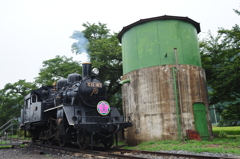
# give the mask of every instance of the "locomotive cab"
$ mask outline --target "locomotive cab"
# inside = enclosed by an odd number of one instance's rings
[[[52,95],[51,93],[53,88],[52,86],[44,86],[34,91],[33,91],[26,96],[25,95],[24,101],[24,105],[22,110],[21,111],[21,127],[26,127],[26,129],[33,129],[29,126],[31,125],[36,126],[34,125],[39,125],[43,124],[43,122],[47,120],[47,116],[43,113],[43,111],[52,107],[53,107],[53,99],[48,97]]]

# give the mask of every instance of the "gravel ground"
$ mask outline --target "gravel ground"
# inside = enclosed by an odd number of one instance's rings
[[[24,147],[26,148],[12,149],[0,149],[0,159],[82,159],[87,157],[80,157],[62,154],[54,152],[51,152],[44,150],[44,154],[42,154],[36,153],[32,147]],[[204,152],[206,153],[198,153],[198,155],[214,156],[225,157],[231,157],[236,156],[237,159],[237,157],[236,155],[228,154],[216,154],[210,153]],[[184,151],[160,151],[163,152],[179,153],[184,154],[197,154],[195,153]],[[170,158],[168,157],[155,157],[147,155],[137,155],[137,156],[154,158],[155,159],[163,159]],[[174,157],[170,157],[172,159],[176,158]],[[239,157],[240,159],[240,156],[238,156]]]
[[[0,149],[0,159],[82,159],[82,157],[78,157],[74,156],[61,154],[52,152],[47,152],[49,151],[44,150],[44,154],[41,154],[34,152],[34,149],[30,147],[24,147],[26,148],[12,149]]]

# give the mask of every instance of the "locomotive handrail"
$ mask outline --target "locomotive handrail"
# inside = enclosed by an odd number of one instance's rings
[[[44,112],[50,111],[56,109],[63,107],[63,105],[59,105],[59,106],[54,107],[44,110]]]

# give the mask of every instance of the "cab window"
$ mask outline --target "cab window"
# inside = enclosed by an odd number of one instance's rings
[[[30,99],[28,99],[24,101],[24,105],[25,109],[29,109],[30,107]]]
[[[37,95],[33,94],[35,95],[32,95],[31,100],[32,104],[33,103],[37,102]]]

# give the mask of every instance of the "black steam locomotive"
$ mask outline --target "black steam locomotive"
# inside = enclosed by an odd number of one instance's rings
[[[52,86],[44,86],[28,94],[24,99],[24,106],[21,112],[21,128],[24,130],[29,132],[32,136],[32,141],[40,140],[42,143],[47,142],[51,145],[57,141],[60,146],[64,146],[68,143],[78,144],[81,149],[85,149],[94,143],[102,143],[107,148],[111,147],[114,142],[114,134],[117,142],[117,133],[125,128],[132,126],[131,122],[120,114],[116,107],[110,106],[106,101],[106,88],[103,83],[97,76],[99,71],[95,67],[91,72],[91,63],[82,63],[82,71],[83,77],[75,73],[69,75],[67,79],[62,79],[57,82],[56,87]]]

